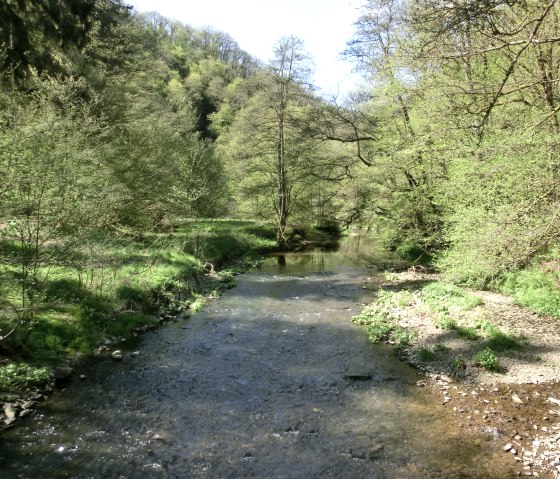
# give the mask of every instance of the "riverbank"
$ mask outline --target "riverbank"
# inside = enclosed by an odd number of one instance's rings
[[[399,357],[420,370],[427,377],[418,381],[418,386],[441,398],[442,406],[452,410],[458,421],[458,427],[468,430],[479,430],[491,434],[502,443],[503,451],[519,464],[518,471],[520,475],[536,477],[560,477],[560,332],[557,319],[537,314],[515,304],[511,298],[497,293],[485,291],[468,291],[442,282],[438,275],[410,270],[402,273],[389,273],[380,282],[366,279],[366,287],[377,290],[377,299],[360,314],[354,317],[354,321],[365,326],[367,333],[373,341],[383,341],[395,346]]]
[[[26,415],[37,401],[45,397],[57,382],[62,383],[70,377],[75,364],[83,357],[99,354],[112,355],[115,360],[120,360],[119,345],[127,339],[200,309],[208,298],[216,297],[234,285],[233,275],[258,261],[260,253],[276,249],[274,227],[254,221],[227,220],[197,220],[180,223],[163,232],[99,232],[62,251],[59,244],[48,245],[42,254],[48,259],[40,264],[34,304],[26,309],[22,307],[22,295],[19,287],[19,270],[13,258],[18,258],[17,245],[2,244],[2,294],[0,298],[0,333],[8,337],[0,342],[0,404],[4,404],[2,426],[10,426],[19,415]],[[11,335],[5,334],[15,328]]]

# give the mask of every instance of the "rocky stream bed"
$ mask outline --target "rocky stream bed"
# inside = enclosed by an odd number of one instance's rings
[[[372,280],[372,272],[363,265],[370,253],[357,238],[348,238],[337,251],[296,252],[281,259],[272,258],[261,270],[241,276],[238,286],[189,319],[179,320],[124,344],[110,347],[97,357],[80,365],[70,382],[36,405],[11,402],[11,409],[4,406],[5,417],[27,411],[15,427],[0,433],[0,478],[93,477],[150,478],[221,477],[444,478],[507,478],[522,475],[552,477],[559,462],[557,444],[560,428],[560,406],[549,400],[558,396],[552,373],[530,381],[505,381],[506,376],[465,376],[458,382],[436,366],[415,370],[397,358],[391,346],[371,344],[350,318],[372,300],[382,281]],[[117,347],[122,358],[112,356]]]

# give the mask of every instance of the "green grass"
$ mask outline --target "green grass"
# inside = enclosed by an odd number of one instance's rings
[[[464,339],[472,340],[476,340],[480,338],[480,337],[475,328],[463,326],[458,326],[456,329],[457,336]]]
[[[506,294],[511,295],[515,302],[528,308],[538,313],[544,314],[560,318],[560,279],[558,271],[552,271],[542,267],[538,263],[526,269],[507,274],[502,282],[498,285],[498,289]]]
[[[444,315],[439,315],[436,320],[436,327],[441,329],[450,331],[452,330],[456,330],[458,327],[456,320],[446,314]]]
[[[461,310],[470,310],[483,304],[483,300],[479,297],[461,288],[451,284],[442,282],[432,282],[420,288],[420,298],[435,311],[447,312],[449,309],[454,308]]]
[[[221,271],[209,276],[203,275],[205,262],[211,262],[216,268],[239,259],[238,269],[253,261],[260,252],[271,250],[275,245],[275,229],[253,221],[219,220],[182,221],[172,231],[163,233],[120,231],[115,234],[99,231],[95,232],[76,245],[70,254],[60,257],[55,250],[45,252],[50,260],[39,271],[37,283],[35,287],[37,300],[32,327],[21,327],[5,342],[14,352],[11,360],[20,364],[55,364],[68,355],[91,353],[103,338],[127,336],[139,328],[155,324],[158,315],[175,314],[203,308],[205,296],[215,296],[234,285],[232,270]],[[12,260],[18,256],[18,246],[0,242],[0,335],[10,331],[18,318],[14,312],[21,304],[18,265]],[[19,375],[23,378],[33,375],[21,366],[14,370],[10,365],[0,366],[0,378]],[[3,384],[17,386],[17,381],[5,379]]]

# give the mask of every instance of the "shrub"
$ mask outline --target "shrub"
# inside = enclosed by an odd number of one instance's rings
[[[49,369],[43,367],[41,368],[22,363],[14,363],[0,367],[0,390],[10,390],[22,388],[28,389],[39,388],[47,384],[51,379],[51,373]]]
[[[537,264],[525,270],[508,273],[499,287],[501,291],[511,295],[515,302],[519,304],[527,307],[536,312],[549,315],[560,318],[560,291],[558,275],[544,270]]]
[[[474,362],[488,370],[493,371],[498,371],[500,368],[498,357],[495,354],[488,346],[485,349],[477,353],[473,357]]]

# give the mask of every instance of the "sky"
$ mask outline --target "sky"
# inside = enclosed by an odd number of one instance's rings
[[[195,27],[208,27],[228,33],[239,45],[242,49],[266,63],[272,58],[273,46],[283,36],[295,35],[303,40],[307,51],[313,58],[315,66],[314,83],[323,95],[343,97],[358,86],[361,76],[352,72],[353,64],[340,58],[340,53],[345,49],[346,43],[352,37],[354,29],[353,24],[359,16],[359,9],[365,0],[186,0],[127,0],[139,12],[157,11],[164,16]]]

